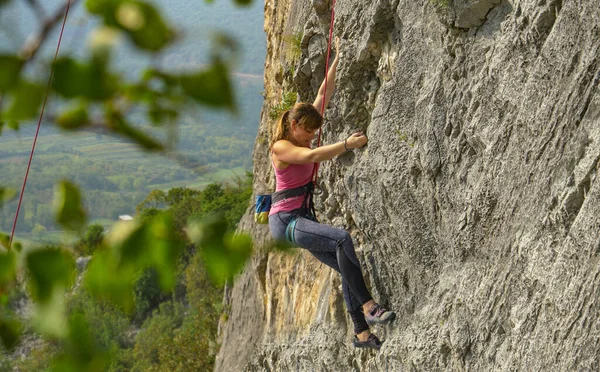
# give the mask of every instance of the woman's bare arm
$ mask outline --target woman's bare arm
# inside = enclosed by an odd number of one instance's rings
[[[336,37],[336,56],[332,64],[329,69],[327,76],[327,92],[325,92],[325,78],[323,81],[319,89],[317,96],[313,102],[313,106],[320,112],[324,99],[324,107],[327,108],[329,102],[334,92],[335,88],[335,80],[337,67],[339,60],[339,37]]]
[[[318,147],[313,149],[305,147],[296,146],[291,142],[287,140],[282,140],[278,141],[273,145],[272,150],[278,160],[286,163],[295,164],[305,164],[319,162],[331,159],[349,149],[358,148],[364,146],[367,142],[367,137],[360,133],[355,133],[345,141],[341,141],[333,144]]]
[[[343,141],[333,144],[323,146],[313,149],[296,146],[289,141],[285,140],[280,140],[274,144],[272,150],[279,160],[286,163],[295,164],[306,164],[324,161],[325,160],[329,160],[345,151],[344,145]]]

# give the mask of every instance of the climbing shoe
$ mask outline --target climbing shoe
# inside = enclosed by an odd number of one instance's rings
[[[366,315],[365,313],[365,318],[366,322],[370,325],[375,324],[383,324],[391,322],[395,317],[395,313],[392,311],[386,309],[380,305],[376,303],[370,309]]]
[[[378,339],[374,334],[370,334],[366,341],[360,341],[355,334],[353,344],[355,348],[369,348],[378,350],[382,347],[383,342]]]

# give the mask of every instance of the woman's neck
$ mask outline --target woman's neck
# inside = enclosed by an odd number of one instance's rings
[[[301,147],[301,144],[292,137],[290,136],[289,136],[285,139],[287,140],[296,146]]]

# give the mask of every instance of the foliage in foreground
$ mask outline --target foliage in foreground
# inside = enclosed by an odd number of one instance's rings
[[[233,277],[250,255],[252,247],[249,237],[232,234],[226,219],[235,220],[235,214],[214,200],[233,201],[237,199],[216,187],[209,189],[215,196],[199,202],[200,210],[167,210],[160,208],[142,214],[143,218],[117,224],[100,240],[97,231],[87,230],[87,212],[83,207],[81,191],[71,182],[65,179],[55,186],[54,211],[57,223],[68,231],[82,235],[89,245],[78,250],[83,253],[94,253],[82,279],[78,279],[75,259],[72,247],[60,246],[38,247],[24,250],[6,234],[0,234],[0,340],[5,351],[12,352],[24,337],[41,336],[45,342],[33,352],[35,359],[17,362],[22,369],[44,369],[72,371],[204,369],[212,365],[214,359],[218,285],[205,286],[209,277],[219,285]],[[211,64],[197,71],[181,72],[164,71],[148,66],[135,81],[127,81],[110,69],[111,49],[115,34],[122,34],[141,51],[157,55],[174,42],[175,32],[150,1],[132,0],[86,0],[86,10],[102,24],[95,32],[95,39],[88,57],[61,56],[55,63],[51,91],[65,102],[60,112],[53,113],[54,123],[65,131],[92,130],[124,138],[151,152],[165,153],[170,145],[148,134],[137,122],[144,116],[143,121],[152,123],[158,128],[176,125],[178,116],[188,104],[200,104],[214,108],[236,111],[236,103],[229,76],[229,59],[235,56],[236,44],[224,34],[217,37]],[[21,50],[0,55],[0,132],[4,126],[18,130],[19,123],[35,118],[40,111],[46,84],[25,74],[26,67],[36,56],[40,44],[25,45]],[[31,316],[24,318],[16,315],[8,296],[23,284],[24,277],[31,303]],[[57,14],[39,21],[49,27],[56,26],[64,10],[60,8]],[[0,187],[0,206],[15,195],[14,191]],[[144,323],[142,329],[132,343],[132,320]],[[150,299],[145,309],[136,308],[136,300]],[[166,295],[158,298],[148,295],[147,287]],[[126,357],[131,347],[135,357],[132,361]],[[155,317],[145,317],[156,306]],[[149,350],[157,350],[155,355],[143,354]],[[198,218],[210,214],[209,222]],[[235,0],[240,4],[248,4],[249,0]],[[202,355],[190,362],[189,356]],[[6,2],[0,0],[0,9]]]
[[[73,348],[75,340],[68,340],[76,334],[67,335],[66,339],[49,337],[24,360],[15,362],[13,366],[23,370],[42,370],[60,363],[88,368],[90,363],[99,363],[107,370],[160,371],[169,369],[194,371],[212,369],[217,349],[217,325],[221,310],[222,286],[216,284],[221,276],[211,279],[209,272],[210,263],[201,249],[184,237],[185,247],[179,256],[173,269],[175,284],[166,291],[161,284],[159,271],[152,266],[138,271],[131,284],[133,306],[129,309],[114,301],[99,300],[89,288],[87,278],[74,290],[65,292],[67,321],[77,335],[77,342],[84,342],[89,353],[96,354],[94,358],[85,360],[71,359],[63,350]],[[175,235],[185,236],[186,219],[226,221],[216,216],[228,216],[234,221],[238,221],[246,209],[251,191],[252,178],[249,173],[245,179],[240,179],[234,186],[214,184],[202,191],[178,188],[165,192],[154,190],[138,208],[140,218],[149,221],[160,221],[164,215],[181,217],[172,226]],[[96,254],[107,249],[106,234],[99,225],[90,225],[75,246],[81,252]],[[236,227],[223,222],[227,228],[227,232],[232,234]],[[47,248],[51,250],[65,251],[59,248]]]

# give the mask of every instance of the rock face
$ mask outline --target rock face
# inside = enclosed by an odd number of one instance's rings
[[[374,297],[398,312],[394,326],[373,330],[387,341],[379,352],[355,350],[351,347],[352,328],[343,303],[338,275],[301,250],[288,254],[259,251],[225,296],[227,315],[221,325],[221,345],[216,371],[304,371],[589,370],[600,370],[600,184],[597,179],[600,148],[600,9],[597,0],[428,0],[338,0],[334,33],[342,39],[336,91],[325,117],[324,144],[341,140],[357,129],[367,132],[369,145],[322,164],[319,178],[323,192],[317,201],[321,221],[350,230]],[[298,91],[301,100],[312,101],[323,75],[331,5],[328,0],[268,0],[265,5],[265,27],[268,43],[265,79],[266,100],[254,154],[255,192],[275,189],[268,147],[273,124],[268,114],[281,100],[281,92]],[[242,229],[250,232],[259,246],[269,242],[267,226],[254,224],[250,210],[241,223]],[[302,32],[300,58],[290,60],[288,50],[294,47],[286,36]]]

